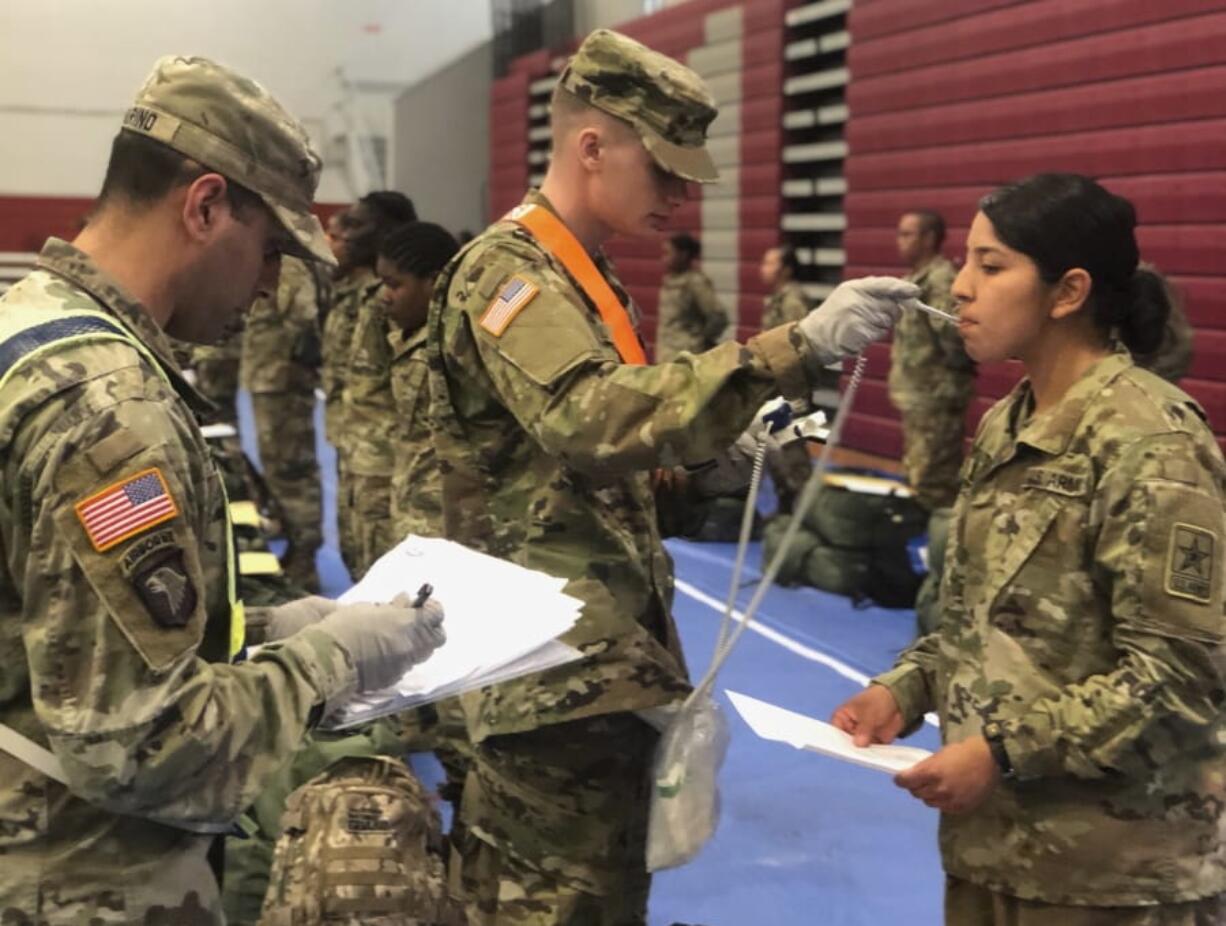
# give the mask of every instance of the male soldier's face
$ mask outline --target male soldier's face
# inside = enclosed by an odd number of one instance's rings
[[[405,331],[414,331],[426,322],[435,276],[421,277],[413,273],[403,271],[381,255],[376,262],[376,272],[381,281],[380,299],[388,317]]]
[[[677,249],[669,239],[662,243],[662,261],[666,273],[680,273],[689,268],[689,258],[685,253]]]
[[[924,232],[921,219],[918,215],[908,214],[900,218],[896,234],[899,257],[904,264],[912,266],[928,254],[931,249],[930,235]]]
[[[689,197],[687,181],[661,169],[635,135],[628,132],[621,136],[608,139],[600,171],[594,178],[593,205],[599,217],[614,233],[637,237],[658,235],[668,227],[673,214]]]
[[[344,209],[330,216],[325,231],[328,245],[338,263],[338,271],[343,272],[349,268],[348,262],[349,258],[344,235]]]
[[[772,289],[779,284],[783,268],[780,250],[776,248],[771,248],[764,253],[760,266],[760,277],[763,283],[767,288]]]
[[[293,247],[289,234],[264,205],[246,207],[236,212],[227,201],[221,200],[212,207],[215,217],[208,239],[199,243],[189,265],[184,269],[175,308],[165,328],[172,337],[192,343],[207,344],[214,343],[239,326],[243,315],[259,295],[271,294],[276,288],[280,271],[281,254]]]
[[[1032,355],[1048,326],[1053,301],[1052,290],[1040,277],[1037,266],[1028,256],[1010,248],[998,239],[991,221],[981,212],[976,215],[968,234],[966,262],[954,282],[952,293],[959,303],[959,331],[963,338],[967,352],[977,362],[992,362],[1016,358],[1025,360]]]

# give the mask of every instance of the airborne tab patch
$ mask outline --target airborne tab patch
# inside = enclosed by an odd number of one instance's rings
[[[496,337],[500,337],[519,312],[539,293],[539,287],[522,276],[516,275],[507,282],[487,308],[480,320],[481,327]]]
[[[1177,522],[1172,528],[1165,583],[1166,591],[1171,595],[1206,604],[1211,602],[1215,565],[1216,535],[1212,532],[1201,527]]]
[[[172,519],[178,515],[178,508],[159,469],[154,466],[114,484],[77,503],[74,508],[95,551],[101,553],[153,526]]]

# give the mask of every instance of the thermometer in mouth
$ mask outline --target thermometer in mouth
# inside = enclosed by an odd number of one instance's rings
[[[928,305],[917,300],[913,303],[922,311],[930,315],[955,324],[959,323],[959,317],[954,314]]]

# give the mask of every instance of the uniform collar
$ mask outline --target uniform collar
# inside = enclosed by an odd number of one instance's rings
[[[1066,393],[1057,405],[1038,417],[1033,416],[1034,396],[1030,381],[1026,378],[1016,385],[1006,400],[1006,427],[999,432],[996,440],[982,448],[992,461],[991,469],[1011,459],[1018,447],[1025,445],[1052,457],[1063,454],[1090,408],[1109,388],[1118,377],[1135,365],[1126,350],[1118,346],[1113,352],[1095,363]]]
[[[393,329],[389,334],[389,340],[393,349],[393,359],[398,359],[417,350],[426,344],[428,333],[428,325],[424,324],[408,333],[399,328]]]
[[[550,201],[539,189],[531,188],[526,193],[522,200],[520,205],[534,205],[544,208],[561,221],[561,217]],[[609,274],[609,263],[603,249],[599,249],[591,255],[593,262],[606,278]]]
[[[380,285],[380,280],[372,268],[364,266],[354,268],[344,276],[334,281],[334,296],[347,295],[362,289]]]
[[[215,405],[188,383],[175,359],[167,336],[153,320],[144,306],[97,266],[87,254],[68,242],[54,237],[48,239],[40,253],[37,262],[39,268],[62,278],[89,294],[107,313],[113,316],[152,353],[178,393],[199,413],[206,414],[215,410]]]
[[[940,254],[936,254],[926,264],[906,275],[905,279],[910,282],[920,285],[924,282],[936,267],[945,262],[945,258]]]

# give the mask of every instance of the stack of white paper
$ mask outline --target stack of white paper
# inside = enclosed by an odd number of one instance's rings
[[[762,738],[786,743],[796,748],[810,750],[872,769],[896,774],[907,769],[931,755],[929,751],[915,747],[888,745],[857,747],[850,736],[832,725],[742,694],[725,690],[733,705],[753,731]]]
[[[385,602],[404,592],[413,598],[424,583],[433,586],[433,597],[444,605],[447,642],[424,663],[413,668],[391,688],[355,699],[329,717],[328,726],[340,728],[581,659],[581,652],[555,639],[572,629],[579,617],[583,602],[562,592],[566,581],[482,554],[447,540],[410,536],[374,564],[365,577],[341,597],[342,603]]]

